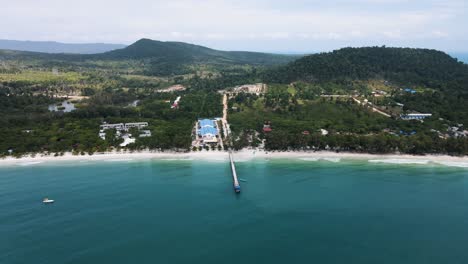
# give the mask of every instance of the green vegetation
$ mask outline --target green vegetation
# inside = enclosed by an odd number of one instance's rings
[[[468,154],[468,139],[461,135],[468,120],[468,67],[445,54],[434,50],[375,47],[365,48],[348,48],[332,52],[313,55],[290,62],[295,57],[247,52],[224,52],[184,43],[150,41],[143,39],[124,49],[91,55],[49,54],[29,52],[0,51],[0,155],[20,155],[33,152],[60,153],[71,151],[76,154],[89,153],[118,148],[122,140],[115,137],[115,131],[109,130],[105,141],[98,136],[99,126],[102,122],[121,123],[144,121],[150,123],[151,137],[139,138],[128,149],[170,149],[189,150],[192,140],[191,133],[197,118],[222,116],[221,90],[238,85],[265,81],[268,85],[268,93],[259,95],[240,93],[229,99],[229,120],[232,130],[232,148],[239,149],[247,146],[262,147],[268,150],[327,150],[384,153],[399,152],[416,154],[431,153]],[[48,111],[48,105],[61,103],[66,96],[70,96],[78,110],[68,113]],[[398,115],[414,111],[433,113],[433,116],[422,121],[403,121]],[[163,93],[158,91],[174,84],[184,85],[188,90],[172,93]],[[171,109],[170,104],[178,95],[182,97],[179,109]],[[263,132],[264,122],[271,122],[272,132]],[[393,117],[388,117],[372,111],[373,106]],[[414,89],[414,93],[403,91],[407,87]],[[367,103],[359,106],[354,99]],[[132,105],[137,99],[137,107]]]
[[[459,138],[441,139],[434,129],[442,130],[447,127],[436,118],[431,118],[422,123],[418,121],[405,121],[388,118],[356,105],[351,99],[334,99],[322,98],[314,100],[301,100],[302,104],[298,103],[292,95],[288,95],[287,90],[282,90],[286,92],[278,96],[277,91],[270,92],[263,97],[242,94],[235,97],[229,104],[237,110],[231,110],[229,121],[234,135],[234,148],[239,149],[249,146],[257,146],[260,142],[252,139],[257,135],[260,140],[265,140],[265,148],[269,150],[328,150],[379,153],[391,153],[398,152],[412,154],[437,153],[462,154],[468,154],[468,138]],[[265,133],[262,126],[266,122],[270,122],[272,131]],[[327,135],[323,135],[321,129],[326,130]]]
[[[58,153],[69,151],[76,153],[91,153],[108,150],[112,148],[119,148],[120,141],[108,136],[105,141],[98,137],[99,126],[103,120],[112,123],[139,122],[149,122],[153,137],[143,138],[137,138],[137,142],[127,147],[131,149],[169,149],[176,148],[188,150],[191,143],[191,131],[197,118],[207,116],[221,116],[221,97],[219,93],[201,92],[194,92],[187,94],[182,94],[184,102],[179,110],[171,109],[169,101],[173,101],[177,95],[156,93],[146,96],[123,91],[104,91],[94,94],[90,99],[81,102],[85,106],[71,113],[56,113],[47,111],[47,105],[55,101],[49,97],[17,95],[8,96],[0,93],[0,117],[0,135],[1,139],[0,144],[1,155],[6,155],[11,148],[15,156],[35,152]],[[140,97],[140,103],[136,108],[127,107],[129,101]]]
[[[460,123],[468,123],[468,117],[466,107],[468,103],[468,66],[444,53],[439,51],[423,49],[372,47],[366,48],[347,48],[331,52],[312,55],[299,59],[287,65],[263,72],[265,82],[288,83],[298,81],[323,86],[326,94],[338,94],[365,93],[366,87],[363,87],[363,81],[372,83],[371,87],[378,87],[385,90],[384,86],[396,86],[401,88],[412,87],[418,91],[418,95],[403,94],[394,99],[407,106],[406,110],[410,110],[422,112],[431,112],[443,118]],[[385,80],[389,85],[376,85],[374,80]]]

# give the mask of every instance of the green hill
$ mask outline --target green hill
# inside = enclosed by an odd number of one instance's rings
[[[295,81],[320,82],[350,80],[359,80],[375,78],[383,78],[391,81],[408,85],[421,85],[434,88],[468,89],[468,66],[440,51],[425,49],[374,47],[367,47],[363,48],[346,48],[327,53],[315,54],[301,58],[284,66],[266,72],[265,77],[270,82],[287,83]]]
[[[291,61],[295,58],[291,56],[252,52],[232,51],[220,51],[197,45],[180,42],[165,42],[146,39],[142,39],[125,48],[104,53],[96,56],[101,58],[114,59],[155,59],[171,61],[183,63],[210,63],[221,64],[225,63],[236,64],[271,65],[286,63]]]
[[[0,50],[0,59],[11,60],[22,59],[20,60],[39,61],[44,66],[48,66],[77,65],[81,67],[102,67],[103,63],[114,65],[137,65],[143,74],[154,75],[166,75],[181,74],[190,72],[190,67],[196,65],[203,65],[221,68],[225,67],[249,65],[254,66],[268,66],[285,64],[294,60],[298,56],[292,56],[252,52],[232,51],[220,51],[201,46],[179,42],[163,42],[146,39],[142,39],[127,47],[99,54],[54,54],[34,52],[27,52],[4,50]]]

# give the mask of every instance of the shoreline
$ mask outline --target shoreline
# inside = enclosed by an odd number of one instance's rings
[[[326,151],[310,152],[270,152],[244,149],[240,151],[234,152],[234,159],[239,162],[248,161],[255,159],[293,159],[307,161],[321,161],[338,162],[343,159],[348,160],[366,160],[372,163],[405,164],[426,164],[433,163],[447,166],[468,168],[468,156],[459,157],[444,155],[432,155],[418,156],[402,154],[373,154],[341,152],[339,153]],[[228,152],[224,151],[208,151],[180,153],[181,152],[154,152],[150,151],[130,152],[112,152],[96,153],[92,155],[73,155],[68,152],[61,156],[43,155],[45,154],[28,155],[20,158],[8,157],[0,159],[0,166],[29,165],[62,162],[108,161],[115,162],[124,161],[147,160],[194,160],[217,161],[229,161]]]

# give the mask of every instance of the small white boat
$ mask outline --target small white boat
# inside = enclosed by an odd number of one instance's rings
[[[54,200],[48,199],[49,198],[44,198],[43,201],[43,203],[47,204],[50,203],[54,203]]]

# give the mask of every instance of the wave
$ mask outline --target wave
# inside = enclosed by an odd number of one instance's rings
[[[459,162],[443,161],[436,161],[435,163],[440,165],[452,167],[467,168],[468,168],[468,162]]]
[[[369,160],[370,163],[378,163],[397,164],[417,164],[424,165],[429,163],[429,160],[425,160],[407,159],[376,159],[374,160]]]
[[[44,162],[41,161],[37,161],[33,162],[26,162],[18,164],[20,166],[30,166],[40,164]]]
[[[109,159],[104,161],[109,162],[123,162],[128,161],[132,161],[135,159],[127,159],[121,158],[123,159]]]
[[[330,162],[337,163],[341,161],[341,158],[322,158],[322,160]]]
[[[330,162],[337,163],[341,161],[341,158],[334,158],[328,157],[330,158],[300,158],[300,160],[307,161],[316,162],[321,161],[325,161]]]
[[[318,161],[321,159],[315,158],[300,158],[300,160],[307,161]]]
[[[156,160],[169,161],[191,161],[194,159],[192,158],[161,158],[163,159],[158,159]]]

